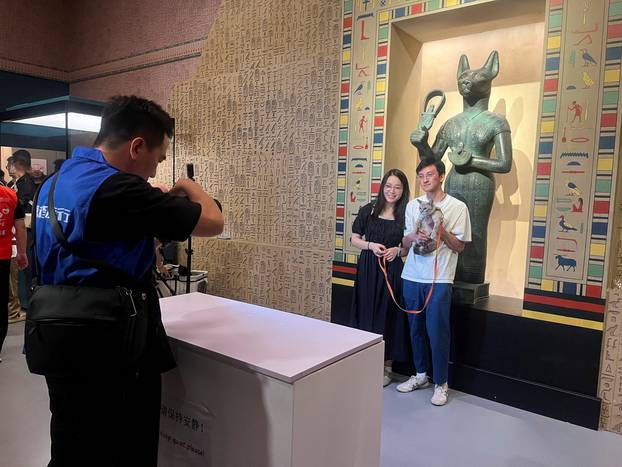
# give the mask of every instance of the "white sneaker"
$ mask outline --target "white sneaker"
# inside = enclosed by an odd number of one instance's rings
[[[397,391],[404,393],[410,392],[416,389],[424,388],[429,385],[429,380],[428,375],[425,374],[421,375],[414,375],[410,377],[407,381],[400,384],[396,387]]]
[[[383,387],[384,387],[388,386],[391,382],[392,381],[391,377],[386,374],[383,377]]]
[[[391,383],[392,379],[392,370],[390,366],[385,366],[384,369],[383,383],[383,387],[387,386]]]
[[[435,385],[434,393],[431,399],[431,403],[436,406],[442,406],[446,404],[448,399],[448,386],[446,382],[442,385]]]

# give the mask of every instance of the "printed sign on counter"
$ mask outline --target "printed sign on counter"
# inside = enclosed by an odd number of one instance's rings
[[[160,421],[159,464],[171,467],[212,467],[210,451],[210,433],[209,426],[212,415],[206,407],[186,401],[181,400],[168,393],[162,393]]]

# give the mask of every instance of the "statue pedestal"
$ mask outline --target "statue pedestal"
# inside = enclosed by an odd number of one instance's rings
[[[487,282],[479,284],[475,284],[456,281],[453,285],[453,295],[452,299],[454,303],[467,304],[471,305],[476,303],[478,301],[489,297],[489,283]]]

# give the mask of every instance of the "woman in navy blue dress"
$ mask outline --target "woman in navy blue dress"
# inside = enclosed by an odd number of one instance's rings
[[[407,315],[395,305],[389,293],[384,276],[378,264],[378,258],[386,258],[388,278],[396,298],[400,300],[402,293],[402,284],[401,275],[403,264],[400,256],[401,246],[405,223],[405,209],[410,197],[408,180],[404,173],[397,169],[391,169],[383,177],[377,200],[361,207],[352,227],[351,244],[361,250],[357,266],[357,276],[355,281],[351,314],[351,327],[384,335],[385,344],[385,369],[384,386],[390,383],[390,361],[410,362],[411,355]]]

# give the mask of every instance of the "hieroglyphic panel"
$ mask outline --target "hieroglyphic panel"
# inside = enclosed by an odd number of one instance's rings
[[[577,313],[596,322],[601,321],[604,308],[609,257],[616,254],[610,249],[613,212],[619,142],[619,95],[622,48],[622,6],[619,0],[586,1],[582,0],[549,0],[548,31],[536,173],[531,237],[529,247],[528,276],[526,280],[524,309],[550,312],[551,301],[558,297],[570,300],[568,307],[556,307],[553,314],[573,316]]]
[[[169,101],[169,109],[176,119],[176,178],[183,176],[186,163],[194,163],[196,179],[223,204],[226,223],[225,232],[231,240],[196,241],[193,267],[209,270],[209,292],[262,305],[328,319],[330,307],[331,254],[334,238],[333,218],[335,204],[339,82],[339,57],[341,8],[334,1],[322,0],[291,4],[272,0],[250,2],[227,0],[222,2],[207,40],[195,79],[176,85]],[[162,181],[171,182],[171,160],[160,174]]]
[[[376,79],[374,71],[375,65],[377,37],[377,18],[375,12],[363,10],[349,18],[352,25],[352,36],[356,45],[351,50],[351,78],[349,84],[349,93],[350,113],[347,123],[347,128],[349,136],[347,155],[347,184],[349,188],[346,194],[345,207],[345,239],[350,238],[352,224],[361,206],[368,203],[373,193],[372,184],[372,157],[374,145],[374,99],[376,87],[385,82]],[[360,251],[350,246],[349,242],[345,242],[344,251],[357,253]]]
[[[545,269],[545,276],[559,280],[586,282],[588,274],[589,242],[592,229],[590,219],[594,193],[593,186],[599,143],[598,135],[600,114],[598,107],[602,78],[602,69],[601,65],[604,45],[604,35],[603,26],[606,9],[605,0],[588,2],[571,1],[567,3],[564,36],[570,36],[572,40],[567,40],[561,54],[561,62],[558,117],[555,128],[557,134],[551,169],[551,197],[549,201]]]
[[[622,332],[622,288],[609,289],[608,296],[605,329],[603,339],[603,348],[601,362],[599,396],[602,400],[600,426],[604,429],[622,434],[622,348],[621,344]]]

